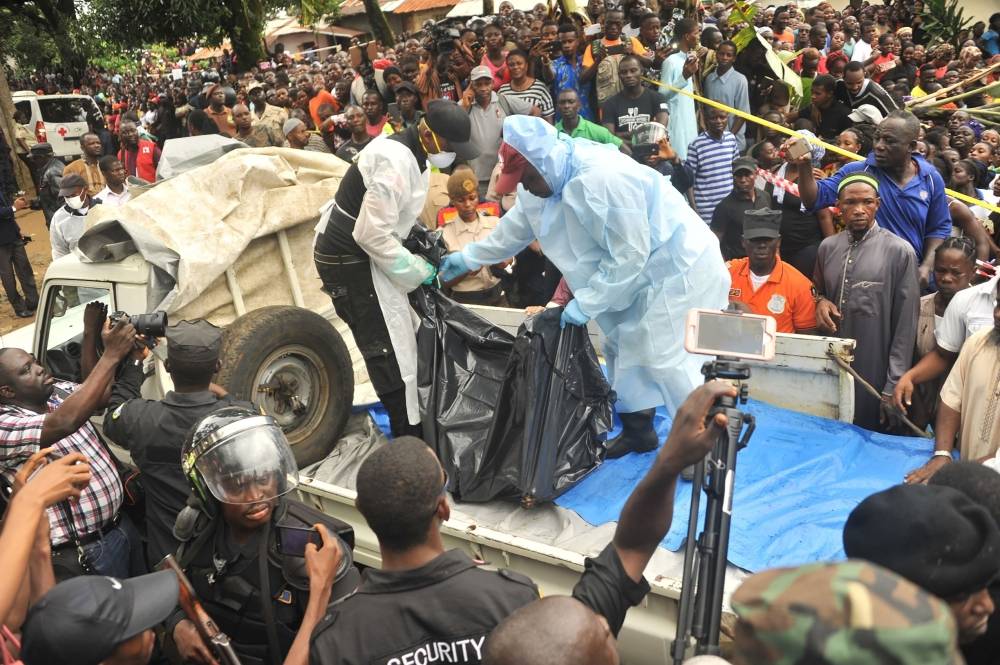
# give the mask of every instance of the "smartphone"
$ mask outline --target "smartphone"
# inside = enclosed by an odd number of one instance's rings
[[[601,24],[595,23],[596,24],[591,24],[585,27],[583,30],[584,35],[589,36],[595,36],[601,33],[603,29]]]
[[[811,148],[806,140],[799,138],[788,144],[786,154],[788,161],[795,161],[807,154],[811,153]]]
[[[313,528],[297,527],[277,525],[277,543],[279,552],[284,555],[304,557],[306,545],[311,542],[320,547],[322,546],[322,540],[318,531]]]
[[[394,102],[387,105],[387,114],[389,118],[392,122],[397,123],[402,122],[402,118],[400,110],[397,103]]]
[[[617,55],[626,53],[626,48],[624,44],[618,44],[616,45],[608,46],[606,49],[607,55]]]
[[[560,55],[562,51],[562,47],[561,43],[557,40],[551,42],[547,48],[551,57],[556,57]]]
[[[776,322],[774,317],[706,309],[691,309],[688,314],[685,327],[685,348],[688,352],[707,355],[765,361],[774,358],[776,339]]]

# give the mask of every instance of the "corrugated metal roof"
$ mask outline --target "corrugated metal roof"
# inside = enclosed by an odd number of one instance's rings
[[[464,17],[479,16],[483,15],[483,0],[462,0],[450,11],[448,12],[447,17]],[[531,11],[538,2],[538,0],[509,0],[515,9],[526,12]],[[495,2],[495,6],[499,6],[499,2]]]
[[[457,4],[459,0],[405,0],[392,12],[396,14],[410,13],[446,7],[451,7]]]
[[[343,16],[350,16],[365,13],[365,8],[362,0],[344,0],[340,6],[340,14]],[[380,0],[380,5],[385,12],[385,6],[394,0]]]

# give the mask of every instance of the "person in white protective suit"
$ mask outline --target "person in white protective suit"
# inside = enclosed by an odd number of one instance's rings
[[[417,124],[389,137],[378,137],[364,148],[344,175],[335,197],[322,208],[314,249],[314,261],[325,291],[331,296],[337,315],[348,324],[364,359],[372,385],[387,410],[393,435],[420,435],[420,417],[416,386],[417,362],[415,317],[406,295],[422,284],[431,284],[436,272],[432,265],[401,246],[421,212],[429,188],[430,167],[447,168],[459,157],[467,161],[479,155],[469,141],[472,126],[467,113],[450,100],[436,100],[429,103],[425,116]]]
[[[537,237],[546,256],[560,269],[575,297],[563,309],[562,324],[583,325],[594,318],[607,337],[603,351],[610,380],[617,394],[624,434],[608,444],[608,457],[652,450],[659,444],[652,425],[655,406],[665,405],[672,414],[702,379],[699,368],[705,359],[687,353],[683,347],[685,315],[691,307],[726,308],[730,279],[714,235],[665,177],[610,147],[557,134],[556,130],[540,118],[517,116],[506,118],[501,153],[504,167],[496,188],[503,193],[517,189],[517,202],[489,237],[445,257],[439,271],[444,281],[516,254]]]

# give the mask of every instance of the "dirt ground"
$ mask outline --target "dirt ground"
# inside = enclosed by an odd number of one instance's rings
[[[27,244],[26,249],[34,273],[37,286],[40,290],[45,271],[51,260],[51,252],[48,229],[46,228],[43,213],[35,210],[23,210],[16,213],[16,220],[23,235],[33,236],[33,241]],[[5,293],[0,287],[0,336],[31,323],[34,319],[23,319],[16,316]]]

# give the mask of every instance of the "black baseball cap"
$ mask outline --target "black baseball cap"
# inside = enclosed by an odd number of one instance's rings
[[[780,238],[780,228],[782,215],[781,211],[767,208],[748,210],[744,212],[743,227],[743,237],[747,239],[764,238]]]
[[[741,171],[747,171],[756,172],[758,165],[757,161],[751,157],[740,157],[733,161],[732,170],[734,175]]]
[[[76,189],[87,186],[86,180],[78,174],[69,174],[62,178],[60,183],[59,196],[65,197],[73,195]]]
[[[397,94],[401,91],[405,90],[419,97],[419,92],[416,86],[412,82],[408,81],[403,81],[396,85],[394,89],[395,94]]]
[[[25,665],[97,665],[113,653],[118,645],[167,619],[178,604],[179,585],[175,572],[168,570],[123,580],[100,576],[83,576],[70,579],[57,585],[29,610],[23,627],[21,657]]]
[[[470,141],[471,133],[471,123],[468,113],[452,100],[438,99],[429,102],[424,119],[427,125],[434,133],[448,141],[451,151],[455,152],[458,158],[464,161],[468,161],[479,156],[479,152]]]
[[[166,331],[168,359],[185,364],[198,363],[210,363],[218,360],[222,342],[222,330],[205,320],[200,319],[192,321],[186,320],[168,327]]]

